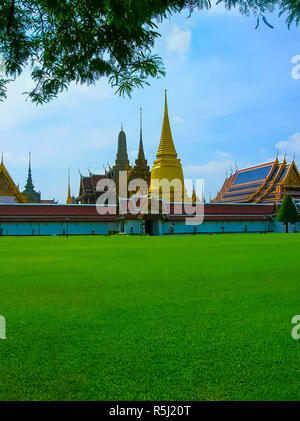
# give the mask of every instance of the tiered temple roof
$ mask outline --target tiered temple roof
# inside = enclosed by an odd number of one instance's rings
[[[90,173],[89,176],[84,176],[80,173],[80,182],[79,195],[76,199],[77,202],[80,202],[84,204],[91,204],[96,203],[97,197],[98,199],[99,194],[96,190],[97,182],[102,179],[106,179],[106,175],[99,175]]]
[[[289,165],[285,159],[280,163],[277,157],[274,161],[239,170],[227,177],[221,189],[217,194],[216,198],[211,201],[213,202],[242,203],[246,202],[259,203],[273,203],[280,202],[286,194],[290,194],[295,200],[300,200],[300,175],[294,160]]]
[[[145,180],[149,186],[150,174],[150,169],[146,160],[143,147],[141,113],[140,115],[140,136],[138,156],[133,167],[130,164],[128,157],[126,136],[122,125],[118,137],[118,145],[115,163],[112,168],[109,165],[109,170],[105,170],[105,174],[93,174],[89,171],[89,176],[80,175],[80,187],[79,194],[76,200],[77,203],[86,204],[96,204],[98,197],[103,193],[96,190],[98,181],[102,179],[112,179],[115,183],[118,192],[118,188],[120,172],[126,171],[127,183],[134,179],[139,178]]]

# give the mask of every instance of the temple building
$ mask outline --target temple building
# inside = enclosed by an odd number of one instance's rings
[[[289,165],[285,158],[280,163],[277,156],[274,161],[239,170],[227,177],[221,189],[217,194],[216,198],[211,201],[214,203],[274,203],[281,202],[286,193],[290,195],[296,200],[300,200],[300,175],[294,160]]]
[[[288,164],[285,158],[280,162],[277,156],[274,161],[235,171],[225,181],[216,198],[205,204],[204,194],[198,198],[194,187],[190,199],[186,192],[181,161],[178,157],[172,136],[168,112],[167,95],[165,91],[163,120],[160,141],[151,173],[144,153],[142,119],[142,113],[140,109],[139,149],[134,164],[130,164],[128,156],[126,135],[122,125],[118,137],[117,153],[114,165],[104,170],[102,174],[94,174],[89,171],[89,176],[80,175],[79,195],[76,199],[71,195],[70,170],[68,174],[67,198],[65,204],[58,204],[53,201],[41,200],[41,194],[34,190],[32,175],[30,154],[27,181],[24,191],[20,192],[19,188],[13,181],[4,165],[2,156],[0,167],[0,235],[106,235],[119,233],[131,235],[171,235],[188,234],[259,233],[284,232],[287,227],[276,219],[280,203],[286,194],[292,195],[300,215],[300,175],[294,160]],[[94,206],[102,192],[97,190],[98,181],[107,179],[116,181],[118,199],[117,203],[101,203]],[[119,181],[119,173],[125,171],[126,183],[138,179],[145,180],[149,188],[144,194],[138,189],[125,197],[120,196]],[[181,206],[182,199],[195,209],[195,217],[186,206]],[[294,232],[300,232],[300,221],[290,226]],[[168,182],[168,191],[163,189],[163,179]],[[152,203],[159,206],[152,211]],[[104,208],[99,213],[99,206]],[[178,204],[183,208],[179,211]],[[146,203],[143,208],[140,203]]]
[[[23,192],[20,191],[19,186],[16,185],[7,170],[4,164],[3,159],[3,153],[2,155],[0,167],[0,203],[32,203],[49,204],[53,204],[57,203],[55,199],[49,200],[41,200],[41,193],[35,191],[32,179],[31,164],[31,154],[29,154],[29,165],[28,170],[27,181]]]
[[[27,202],[32,203],[40,203],[41,201],[41,193],[34,190],[34,187],[32,179],[31,166],[31,153],[29,153],[29,164],[28,171],[27,182],[25,186],[25,190],[23,191],[23,195],[25,195],[27,199]]]
[[[79,194],[77,198],[76,199],[76,203],[85,204],[95,204],[97,200],[101,193],[97,192],[96,188],[98,181],[102,179],[106,179],[106,175],[100,175],[94,174],[89,171],[89,176],[83,176],[80,172],[80,177]]]
[[[102,193],[97,191],[97,183],[102,179],[113,179],[116,183],[117,187],[118,185],[119,171],[129,171],[131,168],[128,157],[126,139],[126,135],[123,129],[122,125],[118,137],[118,142],[117,153],[115,162],[114,166],[109,168],[109,171],[105,170],[105,174],[94,174],[89,171],[89,176],[84,176],[80,173],[80,181],[79,194],[76,200],[77,203],[86,204],[95,204],[98,198]]]
[[[2,155],[0,167],[0,203],[27,203],[27,198],[24,194],[20,192],[19,187],[14,182],[7,170],[4,164],[3,159],[3,153]]]
[[[122,124],[118,137],[117,153],[114,165],[107,170],[105,170],[105,174],[94,174],[89,171],[89,176],[84,176],[80,173],[80,181],[79,194],[76,199],[76,203],[85,204],[96,204],[98,197],[103,193],[97,191],[97,183],[102,179],[113,179],[116,185],[117,195],[119,192],[119,180],[120,172],[126,172],[126,182],[128,183],[132,180],[137,178],[145,180],[149,187],[150,177],[150,169],[147,163],[144,152],[142,132],[142,120],[141,109],[140,112],[140,134],[138,155],[134,165],[131,167],[128,156],[126,135]]]
[[[161,199],[161,198],[167,201],[173,201],[179,198],[179,200],[183,200],[185,195],[183,172],[180,159],[178,159],[172,136],[168,113],[167,98],[167,94],[165,90],[164,114],[160,141],[156,156],[151,173],[151,177],[149,195],[155,196]],[[167,180],[171,183],[178,179],[178,185],[174,185],[173,190],[165,198],[163,189],[159,185],[162,180]]]

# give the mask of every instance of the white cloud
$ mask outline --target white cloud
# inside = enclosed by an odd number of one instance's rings
[[[230,160],[222,161],[218,161],[212,160],[206,164],[200,165],[189,165],[185,167],[184,172],[188,174],[193,174],[195,175],[204,177],[208,175],[214,175],[222,173],[226,170],[230,170],[230,167],[234,168],[234,162]]]
[[[97,148],[111,146],[117,146],[117,131],[113,128],[98,127],[87,131],[82,134],[81,133],[82,141],[79,147],[84,148]]]
[[[19,166],[23,167],[24,165],[28,165],[28,154],[27,156],[23,155],[18,155],[12,154],[9,152],[3,152],[3,156],[4,164],[7,166]]]
[[[218,149],[217,151],[216,149],[216,152],[217,156],[223,159],[229,158],[230,157],[230,153],[223,151],[222,151]]]
[[[61,105],[73,106],[81,103],[84,97],[84,101],[89,100],[108,100],[114,98],[114,90],[108,83],[107,78],[103,78],[94,84],[89,85],[83,84],[76,84],[75,82],[71,83],[67,91],[60,95],[59,101],[62,103]]]
[[[300,153],[300,133],[296,133],[290,136],[289,136],[288,140],[284,140],[279,142],[276,144],[276,148],[280,151],[284,153],[287,153],[288,156],[292,156],[294,153],[296,154]]]
[[[36,121],[42,118],[46,118],[52,116],[64,114],[68,110],[89,105],[92,102],[106,101],[114,99],[114,91],[108,84],[107,79],[103,78],[94,85],[89,86],[71,83],[67,91],[59,94],[58,98],[54,99],[50,103],[37,106],[28,99],[26,95],[22,95],[22,93],[30,90],[34,87],[29,71],[27,70],[13,82],[8,85],[7,94],[7,99],[0,103],[0,129],[13,129],[25,123]]]
[[[173,116],[173,121],[176,123],[180,123],[184,122],[183,118],[177,115]]]
[[[191,36],[191,29],[181,30],[176,26],[175,25],[172,31],[167,38],[167,48],[171,51],[178,52],[181,58],[184,59],[186,55],[190,48]]]

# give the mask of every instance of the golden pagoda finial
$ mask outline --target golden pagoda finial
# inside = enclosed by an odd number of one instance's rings
[[[70,189],[70,168],[68,171],[68,194],[66,204],[72,204],[72,201]]]
[[[159,157],[163,155],[167,155],[177,157],[177,155],[172,136],[169,119],[168,113],[167,98],[167,90],[165,90],[164,114],[160,142],[156,156]]]
[[[1,159],[1,163],[3,166],[3,153],[2,151]]]
[[[196,203],[197,199],[196,192],[195,191],[195,187],[193,186],[192,198],[192,202],[195,203]]]

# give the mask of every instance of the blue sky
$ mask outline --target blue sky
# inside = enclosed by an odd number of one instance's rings
[[[289,159],[296,152],[296,162],[300,164],[300,79],[292,78],[292,58],[300,54],[300,28],[287,28],[283,18],[278,19],[275,13],[268,18],[275,27],[273,31],[263,24],[255,31],[256,19],[244,16],[215,7],[212,11],[195,12],[189,20],[186,12],[160,24],[161,38],[156,42],[155,50],[164,60],[167,76],[158,80],[151,80],[151,86],[134,92],[131,99],[117,97],[104,79],[93,87],[73,86],[50,104],[36,107],[20,95],[32,84],[27,73],[22,76],[8,89],[8,100],[0,104],[0,150],[4,152],[5,165],[22,190],[26,182],[29,150],[32,154],[33,181],[36,189],[41,191],[44,199],[57,198],[61,203],[66,201],[68,167],[71,171],[71,193],[77,196],[79,187],[79,169],[83,175],[88,173],[88,168],[95,173],[103,172],[103,165],[113,164],[115,158],[118,133],[122,122],[126,133],[129,158],[133,162],[137,154],[139,135],[139,107],[143,106],[143,127],[145,154],[151,166],[159,143],[163,112],[163,99],[164,89],[168,90],[169,113],[174,141],[186,178],[204,178],[206,198],[213,197],[224,181],[225,171],[235,167],[235,161],[239,168],[268,161],[275,157],[277,148],[281,156],[287,151]]]

